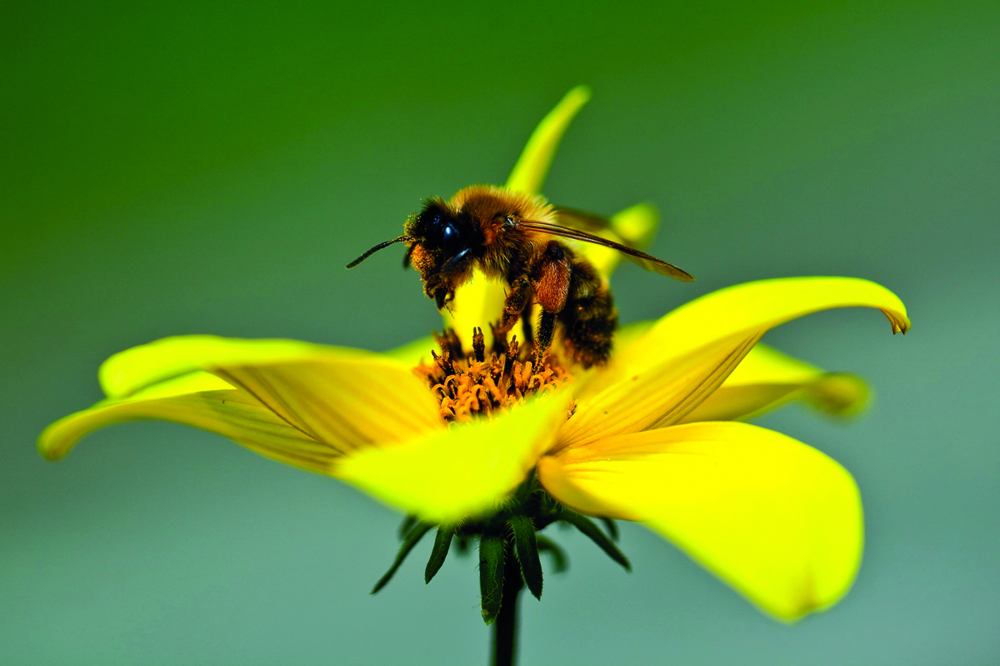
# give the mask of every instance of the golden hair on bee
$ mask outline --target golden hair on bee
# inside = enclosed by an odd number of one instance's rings
[[[400,241],[408,244],[403,266],[410,264],[420,273],[426,295],[435,301],[439,310],[452,301],[457,288],[469,280],[477,267],[489,278],[504,282],[508,291],[496,332],[505,335],[523,317],[528,317],[534,304],[540,305],[541,313],[534,342],[536,353],[540,359],[551,345],[557,324],[562,328],[564,345],[574,360],[586,367],[605,363],[610,355],[613,333],[617,325],[617,314],[606,280],[564,241],[569,240],[602,245],[616,250],[643,267],[680,280],[690,281],[695,278],[673,265],[632,248],[589,233],[580,227],[599,228],[608,224],[605,218],[576,210],[556,207],[540,196],[533,196],[494,186],[471,186],[456,193],[448,202],[436,197],[426,201],[422,210],[406,219],[403,236],[378,244],[349,265],[350,269],[378,250]],[[530,333],[534,330],[528,321],[524,331]]]

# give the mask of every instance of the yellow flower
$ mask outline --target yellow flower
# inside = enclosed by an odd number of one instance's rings
[[[550,390],[513,408],[468,421],[448,423],[442,416],[442,402],[412,370],[431,351],[428,340],[385,354],[281,340],[239,340],[202,336],[169,338],[121,352],[102,364],[99,379],[108,399],[50,425],[38,440],[42,456],[58,460],[85,434],[108,424],[137,419],[167,419],[216,432],[275,460],[344,480],[428,523],[453,524],[494,511],[531,473],[558,502],[589,515],[639,521],[667,538],[771,615],[789,621],[834,603],[850,588],[861,558],[863,527],[859,492],[850,474],[828,456],[779,433],[736,421],[796,397],[841,414],[865,402],[864,384],[850,376],[832,375],[756,344],[767,329],[802,315],[829,308],[855,306],[877,307],[889,318],[894,333],[910,327],[902,302],[884,287],[854,278],[810,277],[756,281],[705,295],[653,323],[626,328],[616,338],[616,351],[607,367],[578,374],[568,388]],[[540,188],[560,136],[589,93],[581,87],[570,92],[534,133],[507,186],[534,193]],[[503,294],[497,287],[475,280],[458,292],[451,323],[462,336],[496,317]],[[649,209],[634,208],[616,217],[615,232],[631,240],[649,233]],[[615,257],[594,255],[594,263],[609,272]]]

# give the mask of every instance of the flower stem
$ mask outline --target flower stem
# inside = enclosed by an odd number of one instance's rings
[[[513,544],[507,543],[505,550],[505,571],[501,605],[500,610],[493,625],[493,666],[512,666],[516,663],[518,617],[517,612],[518,599],[521,591],[524,586],[519,565],[514,552]]]

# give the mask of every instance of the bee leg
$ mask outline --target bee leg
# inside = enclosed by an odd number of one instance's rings
[[[543,311],[539,320],[539,327],[537,337],[537,343],[535,349],[535,368],[540,365],[553,341],[556,318],[556,313]]]
[[[535,284],[535,292],[537,300],[542,309],[537,336],[535,349],[536,365],[541,362],[552,343],[557,315],[566,307],[572,275],[571,258],[567,250],[555,241],[550,241],[539,259],[532,268],[532,274]]]
[[[501,334],[505,334],[512,329],[532,301],[533,291],[531,284],[526,278],[522,278],[511,285],[511,289],[506,299],[497,331]]]

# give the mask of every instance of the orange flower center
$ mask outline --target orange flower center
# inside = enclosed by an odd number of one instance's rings
[[[551,351],[539,362],[535,357],[531,345],[519,345],[515,337],[507,344],[503,335],[494,335],[494,347],[488,354],[482,329],[476,328],[473,335],[473,349],[467,352],[453,330],[446,330],[443,335],[434,335],[442,354],[431,351],[434,363],[417,366],[414,370],[418,377],[425,380],[440,403],[442,416],[448,421],[466,421],[476,415],[487,414],[515,405],[531,395],[546,390],[554,390],[571,381],[572,377]]]

